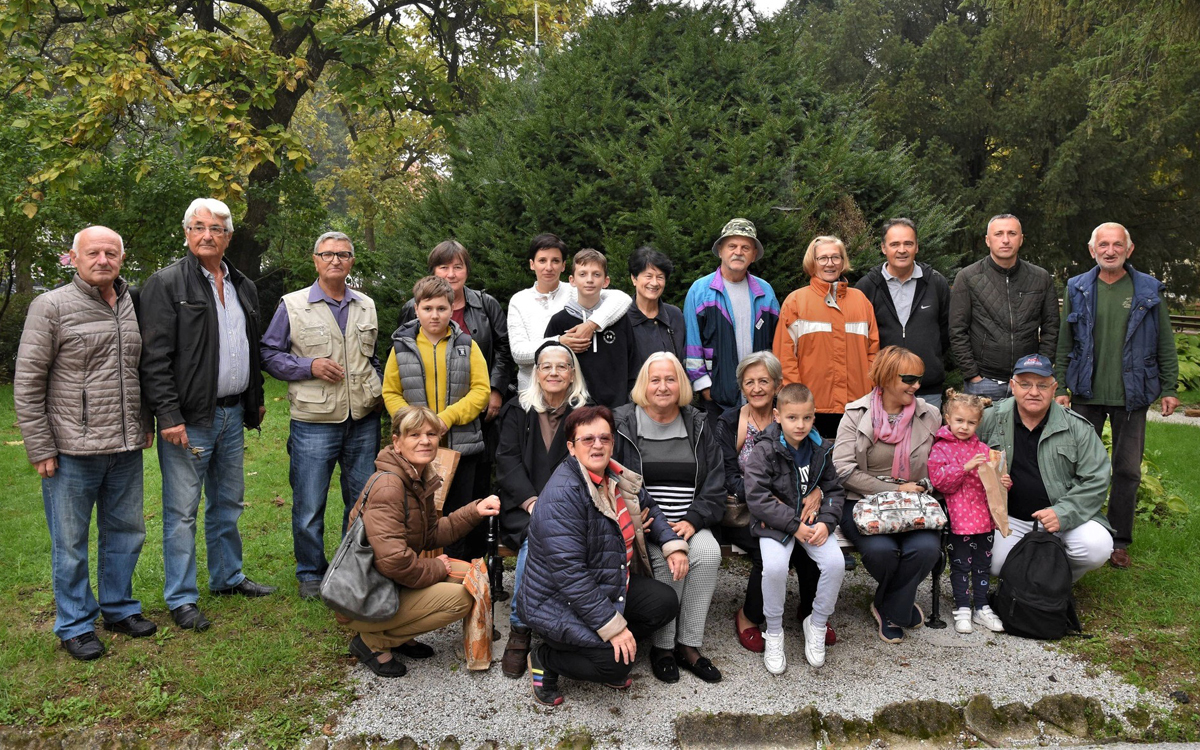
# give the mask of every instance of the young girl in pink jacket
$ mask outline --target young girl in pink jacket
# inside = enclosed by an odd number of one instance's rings
[[[973,632],[972,621],[994,632],[1003,631],[1003,624],[987,603],[992,550],[995,529],[978,469],[989,457],[990,448],[977,437],[976,432],[985,408],[992,403],[989,398],[960,393],[949,389],[942,404],[945,423],[939,430],[928,461],[929,475],[934,487],[946,496],[951,530],[948,546],[954,606],[955,631],[964,634]],[[1005,487],[1012,486],[1008,473],[1000,477]],[[974,596],[974,615],[971,606],[972,588]]]

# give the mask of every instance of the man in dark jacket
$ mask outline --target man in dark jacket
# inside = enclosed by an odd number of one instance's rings
[[[970,394],[986,396],[995,400],[1011,396],[1008,381],[1014,362],[1032,351],[1048,358],[1054,356],[1059,324],[1058,301],[1052,277],[1045,269],[1017,258],[1023,239],[1019,220],[1011,214],[1001,214],[990,219],[985,237],[990,255],[959,271],[953,286],[950,301],[950,343],[952,352],[965,381],[964,390]]]
[[[223,259],[233,230],[231,213],[223,201],[196,198],[185,212],[183,223],[189,255],[150,276],[139,297],[144,348],[140,368],[144,396],[156,418],[161,436],[158,447],[163,486],[164,597],[177,626],[202,632],[210,623],[198,608],[195,529],[202,485],[206,490],[205,526],[210,590],[215,594],[268,595],[276,589],[250,581],[242,572],[242,546],[237,524],[244,500],[244,429],[258,428],[265,412],[259,352],[260,326],[256,285]]]
[[[882,251],[886,259],[885,263],[872,269],[856,284],[856,288],[865,294],[874,308],[880,348],[892,345],[901,346],[919,355],[925,364],[925,372],[917,395],[936,407],[941,407],[945,375],[944,359],[950,345],[949,333],[950,287],[945,278],[929,265],[916,262],[918,246],[915,224],[909,218],[893,218],[883,225]]]
[[[1089,241],[1089,251],[1098,266],[1069,280],[1065,295],[1055,368],[1059,389],[1055,400],[1089,420],[1101,435],[1107,418],[1112,428],[1112,478],[1107,517],[1114,529],[1114,547],[1109,563],[1118,569],[1130,566],[1129,552],[1145,442],[1145,424],[1148,407],[1161,395],[1161,413],[1168,417],[1177,407],[1178,359],[1162,282],[1137,270],[1127,261],[1135,248],[1125,227],[1114,222],[1098,225]]]

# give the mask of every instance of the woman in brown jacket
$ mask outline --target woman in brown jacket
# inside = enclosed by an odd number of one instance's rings
[[[499,513],[499,499],[493,495],[467,505],[440,519],[432,499],[442,481],[430,464],[436,456],[442,426],[436,414],[424,406],[409,406],[398,410],[393,419],[392,444],[380,451],[375,463],[378,472],[366,485],[370,492],[364,512],[361,503],[351,511],[351,522],[362,512],[366,536],[374,552],[376,570],[400,585],[398,614],[384,622],[366,622],[337,617],[340,622],[356,632],[349,651],[378,676],[392,678],[404,676],[407,667],[394,657],[398,654],[420,659],[432,656],[434,650],[411,639],[465,617],[472,605],[473,599],[461,583],[469,564],[443,555],[436,558],[420,558],[421,551],[443,547],[463,537],[484,518]]]

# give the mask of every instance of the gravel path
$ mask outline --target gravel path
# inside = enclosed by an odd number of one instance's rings
[[[1153,408],[1147,411],[1147,417],[1149,421],[1173,424],[1187,424],[1193,426],[1200,426],[1200,417],[1189,417],[1185,416],[1182,409],[1177,410],[1171,417],[1164,417],[1157,408]]]
[[[632,689],[627,693],[563,679],[564,705],[552,710],[533,704],[528,679],[513,680],[503,677],[498,662],[507,636],[508,603],[495,606],[503,638],[496,645],[496,662],[488,672],[468,673],[454,652],[461,651],[461,631],[458,624],[421,638],[439,651],[429,662],[409,662],[409,675],[399,680],[381,680],[359,665],[349,672],[359,697],[340,719],[337,735],[377,735],[389,740],[410,736],[421,744],[438,742],[452,734],[467,748],[490,739],[505,745],[545,746],[574,731],[587,730],[598,743],[638,747],[668,746],[674,743],[673,717],[686,712],[787,713],[811,704],[822,712],[834,712],[846,717],[870,718],[883,704],[919,698],[961,703],[976,693],[987,693],[997,706],[1013,701],[1030,704],[1047,695],[1072,692],[1100,699],[1108,711],[1119,712],[1139,702],[1167,706],[1161,698],[1141,691],[1108,672],[1032,641],[980,631],[966,637],[953,631],[949,600],[944,600],[942,612],[950,628],[914,630],[902,645],[888,645],[878,638],[868,607],[875,583],[861,567],[847,575],[833,620],[839,643],[828,649],[825,667],[814,671],[805,663],[800,625],[789,615],[785,619],[788,672],[776,678],[765,671],[760,656],[742,650],[733,634],[732,617],[740,604],[748,563],[738,558],[723,571],[709,614],[704,652],[724,674],[724,682],[711,687],[686,672],[674,686],[657,682],[643,657],[634,665]],[[794,578],[789,588],[788,613],[794,612],[796,598]],[[918,604],[929,605],[928,580],[918,595]]]

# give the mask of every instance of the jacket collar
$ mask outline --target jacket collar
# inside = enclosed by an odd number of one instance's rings
[[[828,302],[830,298],[831,292],[835,285],[816,277],[812,277],[810,283],[811,289]],[[843,278],[836,282],[836,296],[837,300],[842,300],[847,295],[849,287],[849,283]]]
[[[1016,276],[1020,272],[1023,262],[1018,256],[1012,268],[1004,268],[1000,266],[994,261],[989,253],[984,259],[985,266],[1002,275],[1007,276]]]
[[[195,273],[203,277],[205,270],[196,256],[189,249],[183,259],[184,263]],[[229,260],[227,256],[223,256],[222,261],[226,269],[229,280],[236,285],[242,281],[244,276],[241,272],[237,270]]]
[[[746,280],[748,285],[748,289],[752,298],[764,296],[765,292],[759,279],[752,274],[747,273]],[[714,273],[712,279],[709,284],[709,288],[720,293],[724,293],[725,283],[719,267]]]
[[[434,468],[432,463],[428,465],[420,472],[389,445],[381,450],[376,460],[376,469],[393,472],[399,476],[406,489],[422,501],[431,498],[444,481]]]
[[[76,272],[71,282],[82,292],[88,296],[101,301],[104,301],[99,291],[99,288],[91,285],[87,282]],[[114,290],[118,300],[126,292],[128,285],[124,279],[119,276],[114,281]]]
[[[1068,416],[1065,408],[1052,400],[1045,424],[1042,430],[1042,440],[1051,435],[1068,429]],[[999,424],[1004,425],[1011,441],[1015,427],[1015,420],[1020,418],[1016,403],[1016,398],[1012,397],[1004,400],[994,407],[998,414]]]
[[[314,282],[309,289],[308,302],[311,303],[324,300],[332,300],[320,285],[319,280]],[[355,292],[347,285],[344,302],[348,303],[355,300],[360,300],[361,296]]]
[[[393,341],[399,341],[405,339],[415,341],[418,333],[421,329],[419,319],[413,319],[399,328],[394,332],[392,337]],[[456,322],[451,320],[446,338],[455,339],[463,332]]]

